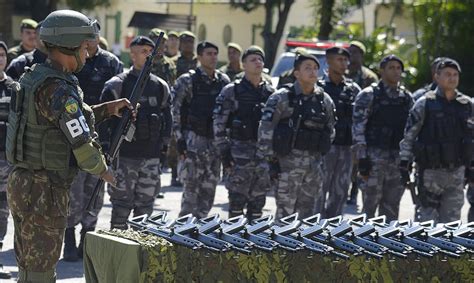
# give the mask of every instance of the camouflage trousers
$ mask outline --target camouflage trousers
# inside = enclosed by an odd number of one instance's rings
[[[206,217],[211,209],[214,201],[216,187],[219,180],[220,166],[220,160],[216,153],[210,155],[208,151],[198,152],[188,152],[186,158],[183,163],[181,172],[179,173],[184,183],[184,188],[181,203],[181,209],[179,215],[182,216],[190,213],[194,216],[199,218]]]
[[[244,208],[247,207],[247,218],[250,220],[262,217],[262,211],[266,201],[266,194],[270,187],[270,180],[267,168],[263,168],[253,160],[248,159],[234,158],[234,165],[229,175],[226,179],[225,185],[229,192],[229,218],[244,214]]]
[[[323,180],[323,184],[321,192],[316,202],[315,211],[317,213],[321,213],[322,217],[329,218],[342,214],[343,207],[347,198],[349,186],[351,182],[352,162],[352,152],[350,146],[336,146],[332,145],[331,149],[323,158],[322,168]]]
[[[54,171],[39,170],[33,171],[17,167],[9,174],[7,193],[10,208],[14,222],[14,246],[17,262],[20,269],[19,278],[23,278],[30,273],[42,273],[54,275],[54,270],[59,259],[67,220],[69,194],[68,190],[76,173],[75,169],[61,175]]]
[[[397,151],[390,151],[375,149],[373,149],[367,152],[372,163],[372,168],[367,181],[361,179],[361,183],[360,188],[363,194],[363,212],[367,214],[368,217],[374,217],[378,207],[378,215],[386,215],[388,221],[394,220],[398,219],[400,202],[405,189],[401,184],[400,179],[400,175],[398,166],[399,162],[398,153]]]
[[[419,197],[421,204],[417,211],[418,221],[436,220],[434,221],[444,223],[454,221],[460,219],[461,211],[464,201],[464,181],[465,167],[462,166],[455,169],[439,169],[435,170],[431,169],[426,169],[421,173],[422,183],[419,187]]]
[[[142,158],[136,159],[121,157],[119,159],[117,173],[117,189],[108,185],[108,191],[112,205],[111,228],[118,228],[123,229],[127,228],[126,222],[133,209],[133,216],[137,216],[145,214],[150,215],[153,211],[154,201],[160,187],[160,162],[159,158],[152,158],[146,159]]]
[[[67,227],[72,228],[81,222],[82,228],[95,228],[97,221],[97,217],[103,205],[104,197],[104,188],[101,188],[96,202],[96,207],[92,211],[95,216],[92,215],[85,210],[85,208],[91,197],[94,189],[100,177],[81,171],[80,171],[75,178],[71,186],[70,194],[69,213],[67,221]]]
[[[279,157],[281,172],[279,176],[278,184],[275,197],[277,206],[276,215],[277,219],[287,216],[298,211],[300,219],[310,216],[314,213],[314,209],[316,198],[321,189],[322,184],[321,163],[321,158],[319,154],[316,155],[306,151],[297,150],[293,149],[287,156]]]
[[[9,172],[12,170],[8,163],[4,158],[5,154],[4,152],[0,152],[0,156],[2,156],[0,159],[0,242],[2,242],[5,236],[7,231],[9,211],[8,207],[7,196],[7,183]]]

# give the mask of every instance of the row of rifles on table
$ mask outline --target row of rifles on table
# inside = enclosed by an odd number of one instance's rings
[[[270,252],[280,249],[291,252],[308,251],[312,253],[325,255],[348,260],[352,256],[366,256],[372,258],[381,259],[385,256],[405,258],[413,254],[416,258],[425,257],[431,258],[439,253],[443,257],[459,258],[464,254],[468,254],[472,258],[474,254],[474,222],[464,224],[460,221],[435,225],[433,221],[421,222],[412,222],[412,220],[387,222],[385,216],[367,219],[366,215],[361,215],[348,220],[340,216],[328,219],[322,219],[319,214],[300,220],[297,213],[288,216],[277,221],[270,215],[254,220],[250,224],[244,215],[224,220],[217,214],[201,219],[188,215],[175,219],[166,220],[166,212],[159,212],[150,216],[144,215],[132,218],[128,222],[133,229],[161,237],[174,244],[180,245],[193,249],[199,249],[203,248],[213,252],[235,251],[246,254],[250,254],[254,251]]]

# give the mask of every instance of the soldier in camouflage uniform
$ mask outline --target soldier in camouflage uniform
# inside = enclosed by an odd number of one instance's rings
[[[366,52],[366,47],[362,42],[356,41],[351,41],[348,49],[351,55],[351,59],[348,68],[348,72],[347,77],[352,80],[359,85],[359,87],[363,89],[378,81],[377,75],[368,68],[363,65],[363,57]],[[353,165],[351,178],[352,182],[351,186],[350,197],[347,203],[355,205],[357,203],[358,185],[359,181],[357,177],[357,158],[353,157]]]
[[[324,179],[321,194],[316,204],[316,213],[321,213],[322,216],[328,218],[342,214],[343,205],[346,201],[349,187],[351,181],[352,161],[352,153],[351,149],[352,141],[351,129],[352,125],[352,113],[353,103],[357,94],[360,92],[359,86],[351,80],[344,77],[349,62],[350,56],[349,52],[345,49],[340,47],[333,47],[326,50],[326,59],[328,66],[328,72],[318,84],[325,92],[329,94],[336,106],[336,111],[337,121],[335,125],[335,138],[330,151],[324,156],[323,163]]]
[[[47,55],[44,47],[38,35],[36,38],[36,47],[33,51],[25,53],[12,60],[8,66],[5,72],[10,77],[14,80],[18,81],[20,77],[25,71],[25,67],[30,67],[34,64],[39,63],[44,63],[47,57]],[[41,21],[36,28],[36,33],[39,34],[39,30],[41,26]]]
[[[242,64],[240,59],[242,52],[242,48],[236,43],[231,42],[227,45],[228,51],[227,49],[228,53],[227,57],[229,62],[226,65],[222,66],[219,70],[224,73],[229,77],[231,81],[235,81],[233,80],[236,79],[236,75],[241,73],[243,71]]]
[[[151,73],[140,100],[140,109],[136,122],[136,129],[132,142],[124,141],[120,150],[117,173],[117,188],[108,190],[111,198],[112,206],[111,228],[127,229],[126,221],[133,209],[133,216],[146,214],[151,215],[153,211],[154,200],[160,189],[160,156],[163,150],[168,145],[171,132],[171,116],[170,107],[171,103],[169,86],[164,80]],[[155,44],[149,37],[138,36],[131,43],[130,53],[133,65],[130,70],[119,75],[106,82],[101,99],[106,101],[123,97],[129,97],[148,56],[153,50]],[[112,134],[116,125],[111,125]]]
[[[184,182],[184,189],[181,204],[180,216],[191,213],[196,217],[206,217],[212,206],[220,171],[220,161],[217,150],[213,142],[214,137],[212,116],[216,98],[224,86],[231,81],[226,75],[215,69],[217,64],[218,48],[215,44],[204,41],[198,44],[197,49],[198,59],[201,65],[195,71],[191,71],[179,77],[173,89],[173,127],[177,140],[177,148],[180,160],[184,160],[180,176]]]
[[[177,74],[176,71],[176,67],[173,61],[168,57],[159,55],[153,62],[152,68],[151,72],[155,75],[161,78],[171,86],[175,84]],[[155,28],[150,31],[149,36],[151,40],[155,42],[158,36],[162,30],[158,28]],[[167,41],[168,41],[168,37],[165,32],[162,42],[163,46],[160,50],[160,54],[164,52],[164,47]]]
[[[7,130],[7,126],[6,122],[8,121],[9,105],[11,96],[11,92],[14,87],[15,82],[9,77],[4,72],[7,62],[7,53],[8,49],[6,44],[2,41],[0,41],[0,251],[2,250],[3,244],[3,240],[6,234],[7,230],[9,212],[8,208],[6,188],[8,175],[10,170],[10,167],[5,158],[5,145]],[[2,262],[0,260],[0,279],[7,279],[11,277],[10,273],[3,270]]]
[[[190,70],[196,69],[197,65],[197,58],[194,52],[194,48],[195,36],[192,32],[188,31],[183,31],[185,32],[180,33],[179,41],[180,55],[176,59],[175,63],[177,72],[177,77],[179,77]]]
[[[264,65],[264,52],[259,46],[251,46],[243,52],[242,59],[245,75],[242,80],[236,80],[225,87],[217,98],[214,113],[214,124],[215,142],[220,154],[224,169],[230,173],[225,185],[229,192],[229,218],[239,215],[244,214],[244,207],[248,208],[246,215],[249,220],[261,217],[270,183],[267,162],[256,156],[256,148],[258,124],[261,118],[261,110],[269,96],[274,92],[274,88],[269,83],[262,79],[261,75]],[[227,125],[231,125],[229,135]]]
[[[22,19],[20,26],[20,31],[21,41],[19,45],[13,47],[8,50],[8,65],[14,59],[23,54],[29,52],[33,51],[36,47],[36,30],[38,23],[31,19]]]
[[[296,212],[303,218],[313,214],[315,201],[321,188],[322,178],[320,170],[322,156],[329,151],[334,136],[335,106],[328,94],[324,93],[324,90],[316,85],[319,67],[319,61],[312,55],[298,54],[295,60],[294,67],[294,74],[297,80],[294,84],[287,85],[270,96],[263,110],[262,119],[258,131],[258,154],[263,158],[270,160],[276,157],[281,171],[279,175],[278,186],[275,197],[277,206],[276,218],[280,218]]]
[[[100,190],[93,213],[90,213],[84,209],[91,197],[93,191],[98,181],[98,177],[89,173],[80,171],[71,186],[70,195],[69,212],[67,228],[65,232],[63,260],[68,261],[76,261],[83,256],[83,246],[85,234],[89,231],[94,231],[97,221],[97,216],[102,208],[104,195],[104,189]],[[97,34],[96,40],[89,41],[88,50],[89,55],[84,66],[80,72],[76,73],[81,88],[84,94],[84,102],[89,105],[94,105],[99,104],[100,95],[104,86],[105,82],[123,71],[123,63],[112,53],[102,49],[98,46],[99,42],[99,35]],[[80,223],[82,225],[80,242],[78,247],[76,247],[75,232],[75,226]]]
[[[19,267],[18,282],[54,282],[56,277],[55,268],[60,254],[67,217],[68,207],[68,191],[78,168],[99,176],[109,183],[116,184],[111,168],[107,168],[93,125],[112,115],[118,115],[123,107],[132,108],[127,99],[91,107],[82,102],[82,92],[72,72],[78,72],[84,64],[87,54],[87,40],[93,40],[98,29],[97,24],[81,13],[69,10],[61,10],[50,13],[44,21],[39,36],[48,49],[48,59],[45,64],[37,64],[26,73],[20,81],[21,88],[12,94],[12,104],[10,109],[6,148],[7,158],[14,167],[8,178],[7,196],[15,226],[14,241],[16,258]]]
[[[466,171],[466,177],[469,183],[474,183],[474,164],[472,160],[472,150],[474,123],[474,104],[471,98],[461,93],[456,89],[459,83],[459,76],[461,69],[458,63],[451,59],[445,59],[438,64],[435,79],[438,85],[434,91],[430,91],[417,101],[411,110],[406,126],[404,138],[400,144],[400,171],[403,183],[409,182],[409,163],[414,160],[419,168],[418,181],[418,197],[421,204],[418,215],[420,221],[433,220],[445,223],[460,219],[461,209],[464,202],[464,177]]]
[[[404,87],[400,85],[401,75],[404,69],[403,61],[394,55],[389,55],[382,59],[380,65],[381,81],[364,89],[357,95],[354,106],[352,131],[353,135],[354,147],[358,159],[359,173],[362,179],[361,188],[363,195],[363,211],[369,217],[373,217],[378,207],[379,215],[386,215],[388,221],[398,219],[400,201],[405,189],[400,183],[400,175],[397,165],[399,161],[398,153],[399,149],[399,143],[403,137],[403,132],[409,110],[413,104],[410,93]]]

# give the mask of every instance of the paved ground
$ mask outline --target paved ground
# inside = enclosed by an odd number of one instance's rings
[[[163,192],[165,193],[165,199],[156,199],[155,206],[155,210],[163,210],[168,212],[168,218],[176,218],[179,212],[182,190],[181,188],[169,187],[171,174],[167,173],[162,175]],[[58,276],[58,282],[85,282],[83,275],[83,269],[82,262],[70,263],[60,260],[57,268]],[[8,230],[4,245],[4,251],[0,253],[0,258],[6,269],[11,271],[15,278],[18,270],[16,265],[13,247],[13,224],[10,218]],[[211,214],[218,213],[225,218],[227,215],[226,211],[228,206],[227,192],[223,185],[219,185],[217,189],[214,207],[211,211]],[[400,212],[400,218],[404,219],[413,218],[414,209],[408,190],[403,197]],[[111,205],[107,195],[104,206],[99,216],[98,228],[109,229],[109,224],[111,212]],[[275,200],[273,196],[269,196],[264,210],[264,214],[273,214],[275,211]],[[352,206],[346,207],[345,212],[345,216],[356,215],[361,209],[360,204],[358,207]],[[465,204],[462,212],[462,220],[467,221],[467,214],[468,204]],[[79,237],[79,231],[76,231],[78,240]],[[7,280],[4,281],[0,280],[0,282],[12,282]],[[359,195],[359,204],[361,203],[360,194]]]

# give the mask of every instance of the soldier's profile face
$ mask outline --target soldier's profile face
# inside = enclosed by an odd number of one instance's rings
[[[456,69],[448,67],[447,67],[440,70],[435,74],[435,78],[437,83],[440,88],[446,91],[447,90],[453,90],[457,88],[459,83],[459,73]]]
[[[263,71],[264,63],[263,58],[259,55],[255,54],[251,54],[247,56],[243,62],[243,68],[246,74],[247,73],[254,74],[258,74],[262,72]]]
[[[130,56],[132,61],[135,68],[140,69],[143,67],[146,61],[147,57],[151,52],[152,51],[152,47],[147,45],[136,45],[130,47]]]
[[[295,69],[294,74],[298,81],[302,84],[312,84],[316,83],[319,69],[317,63],[312,60],[305,60],[300,64],[299,68]]]
[[[218,56],[218,52],[215,48],[209,47],[211,48],[205,48],[202,52],[202,54],[198,55],[198,59],[201,65],[204,67],[212,69],[215,69],[217,62]]]
[[[7,58],[7,54],[6,50],[5,50],[2,48],[0,48],[0,72],[3,72],[5,70],[6,66]]]

